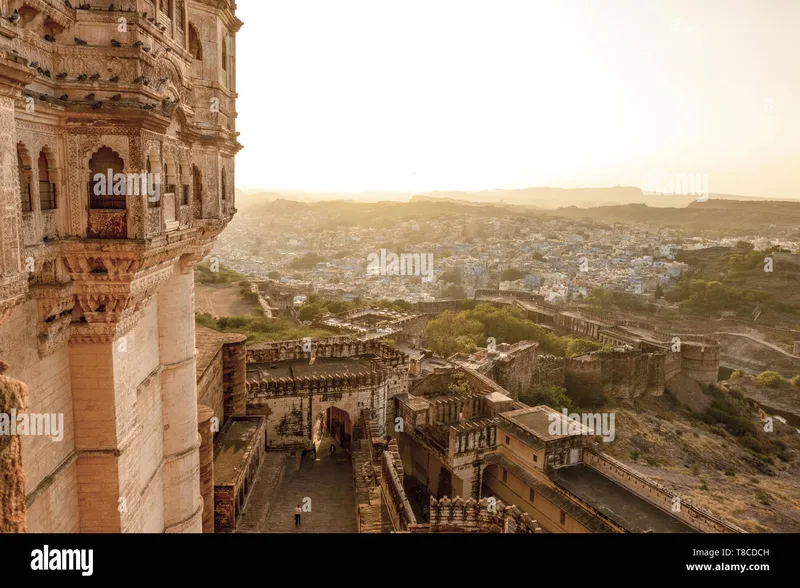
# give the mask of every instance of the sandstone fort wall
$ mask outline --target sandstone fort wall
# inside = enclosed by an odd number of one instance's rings
[[[678,518],[693,528],[707,533],[745,533],[742,529],[717,517],[703,508],[693,504],[687,499],[682,498],[675,492],[663,486],[605,454],[597,452],[587,448],[584,452],[584,463],[651,503]]]

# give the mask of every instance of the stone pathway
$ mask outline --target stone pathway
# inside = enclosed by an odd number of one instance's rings
[[[235,533],[262,533],[276,495],[277,489],[281,481],[286,464],[290,457],[288,451],[266,451],[241,517],[237,525]]]
[[[331,457],[328,451],[332,438],[325,438],[320,443],[316,461],[312,461],[310,457],[302,458],[299,449],[294,457],[289,457],[286,461],[282,480],[272,501],[269,516],[262,530],[268,533],[357,533],[353,474],[350,454],[337,445],[336,457]],[[294,515],[296,503],[302,506],[306,497],[311,499],[311,512],[303,512],[301,525],[295,528]]]

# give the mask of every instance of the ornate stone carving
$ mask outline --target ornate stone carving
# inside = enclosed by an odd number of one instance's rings
[[[90,209],[88,212],[87,238],[124,239],[128,237],[128,222],[126,210],[102,210]]]

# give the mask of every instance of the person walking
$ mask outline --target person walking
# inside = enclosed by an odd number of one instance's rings
[[[302,511],[300,506],[301,505],[297,504],[295,510],[295,525],[296,527],[300,525],[301,523],[301,515]]]
[[[335,444],[336,443],[331,443],[330,449],[330,453],[332,457],[335,456],[336,449]]]

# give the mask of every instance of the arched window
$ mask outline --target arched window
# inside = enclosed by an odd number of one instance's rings
[[[43,149],[39,154],[38,163],[39,186],[40,206],[41,210],[52,210],[56,208],[56,189],[55,184],[51,181],[49,171],[49,162],[46,154]]]
[[[162,187],[160,181],[157,182],[152,172],[151,160],[148,156],[146,161],[147,183],[148,188],[147,195],[148,208],[159,208],[160,206],[161,196],[160,191]],[[156,193],[152,194],[151,195],[151,191]]]
[[[27,213],[32,211],[32,200],[29,179],[30,166],[26,165],[27,155],[23,146],[18,145],[17,149],[18,161],[18,171],[20,186],[20,194],[22,210],[23,213]]]
[[[200,39],[199,35],[195,27],[190,24],[189,27],[189,51],[194,59],[203,61],[202,43]]]
[[[89,163],[90,173],[90,209],[126,209],[126,197],[127,183],[123,175],[124,163],[119,154],[107,147],[102,147],[92,157]]]
[[[179,30],[183,30],[185,26],[184,10],[185,10],[184,0],[177,0],[175,4],[175,14],[174,19]]]
[[[189,193],[190,187],[187,183],[182,185],[181,200],[181,205],[186,207],[189,203]],[[179,170],[180,178],[181,182],[185,181],[185,169],[183,164],[179,164]]]
[[[193,191],[194,213],[194,218],[202,218],[202,204],[203,200],[202,187],[202,180],[200,172],[196,165],[193,165]]]
[[[19,7],[17,11],[20,16],[19,26],[23,27],[27,27],[31,23],[40,15],[39,11],[27,5],[24,5]]]
[[[226,171],[223,167],[221,175],[221,200],[226,202],[227,196],[227,180]]]

